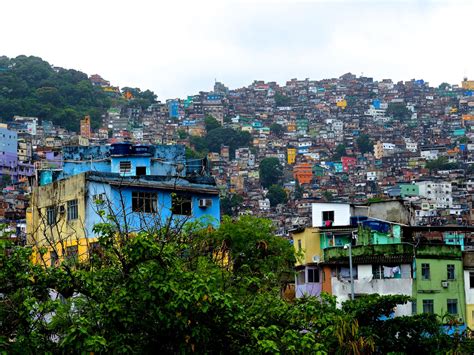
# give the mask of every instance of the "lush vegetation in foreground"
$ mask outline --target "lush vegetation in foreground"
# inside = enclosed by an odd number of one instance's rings
[[[396,305],[409,301],[405,296],[371,296],[344,303],[339,310],[332,296],[286,300],[281,295],[287,281],[293,279],[292,268],[294,256],[292,247],[287,241],[274,236],[270,221],[244,216],[239,221],[225,219],[218,230],[213,231],[196,225],[188,225],[179,232],[166,227],[141,233],[131,238],[122,234],[113,225],[103,224],[95,227],[100,236],[100,250],[89,258],[80,262],[71,258],[55,268],[33,265],[30,261],[31,249],[12,245],[7,239],[0,239],[0,352],[14,353],[63,352],[71,353],[84,352],[144,353],[149,352],[184,353],[308,353],[312,354],[429,353],[471,353],[470,343],[463,335],[447,336],[441,332],[440,321],[435,315],[421,315],[380,320],[380,316],[388,316]],[[52,289],[62,295],[57,299],[51,297]]]

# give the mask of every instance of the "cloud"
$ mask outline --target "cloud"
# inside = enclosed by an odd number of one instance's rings
[[[464,75],[474,76],[471,66],[474,50],[469,44],[471,16],[474,11],[474,4],[469,2],[399,1],[395,2],[375,1],[251,1],[177,1],[169,2],[139,1],[72,1],[13,1],[2,5],[5,16],[0,24],[0,30],[8,35],[2,37],[2,54],[13,56],[24,54],[40,56],[55,65],[82,70],[89,74],[98,73],[115,84],[122,86],[134,86],[154,90],[160,98],[181,97],[203,90],[211,90],[215,78],[232,87],[244,86],[256,79],[283,82],[293,77],[319,79],[337,76],[350,71],[356,74],[363,73],[378,79],[408,80],[412,78],[423,78],[434,84],[444,81],[458,84]]]

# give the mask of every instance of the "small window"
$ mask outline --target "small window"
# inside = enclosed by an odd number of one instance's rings
[[[57,208],[54,206],[50,206],[46,208],[46,212],[47,224],[51,226],[56,224],[57,214]]]
[[[297,277],[297,284],[299,285],[303,285],[305,282],[305,271],[303,270],[299,271],[298,270]]]
[[[319,283],[319,269],[308,269],[307,271],[308,279],[308,283]]]
[[[130,173],[131,171],[131,161],[120,161],[119,166],[119,172],[122,173]]]
[[[450,280],[454,280],[455,278],[455,265],[451,264],[448,264],[447,267],[447,279]]]
[[[447,310],[449,314],[454,314],[452,315],[458,314],[457,303],[457,299],[447,299]]]
[[[426,263],[422,263],[421,265],[422,269],[422,279],[425,280],[429,280],[430,278],[430,264]]]
[[[302,249],[302,241],[300,238],[298,241],[298,251],[301,251]]]
[[[417,305],[416,300],[413,300],[411,306],[412,315],[417,314]]]
[[[133,191],[132,194],[132,208],[133,212],[153,213],[157,213],[157,193]]]
[[[322,218],[324,223],[329,221],[332,224],[334,221],[334,211],[323,211],[322,214]]]
[[[472,271],[470,272],[469,273],[469,278],[470,284],[470,288],[474,288],[474,272]]]
[[[345,279],[350,280],[350,268],[348,267],[339,267],[338,270],[338,275],[340,279]],[[353,266],[352,269],[353,276],[354,280],[358,279],[358,270],[357,266]]]
[[[75,200],[67,201],[67,217],[68,221],[71,220],[76,220],[78,217],[78,201],[77,199],[73,199]]]
[[[183,194],[179,194],[173,193],[172,196],[172,206],[171,211],[173,214],[190,216],[192,211],[192,201],[191,197],[188,196]]]
[[[434,301],[432,300],[423,300],[423,313],[434,314]]]

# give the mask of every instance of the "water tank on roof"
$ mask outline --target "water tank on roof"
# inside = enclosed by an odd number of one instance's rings
[[[146,145],[136,145],[132,147],[132,154],[141,155],[146,154],[146,155],[150,154],[150,146]]]
[[[132,145],[133,144],[124,142],[122,143],[115,143],[111,145],[111,155],[128,155],[133,154],[132,151]]]

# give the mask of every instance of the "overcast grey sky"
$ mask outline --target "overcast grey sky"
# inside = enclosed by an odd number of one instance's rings
[[[320,79],[339,76],[347,72],[371,76],[376,79],[391,78],[395,80],[424,79],[436,85],[443,81],[459,84],[463,76],[474,77],[474,47],[472,43],[474,16],[474,1],[430,1],[426,0],[364,1],[353,0],[339,1],[293,1],[287,0],[219,1],[71,0],[15,0],[2,3],[0,25],[2,36],[0,43],[0,54],[12,57],[22,54],[39,56],[55,65],[80,70],[90,74],[98,73],[118,86],[134,86],[155,91],[160,99],[180,97],[211,89],[215,78],[233,88],[246,86],[256,79],[283,83],[290,78]]]

